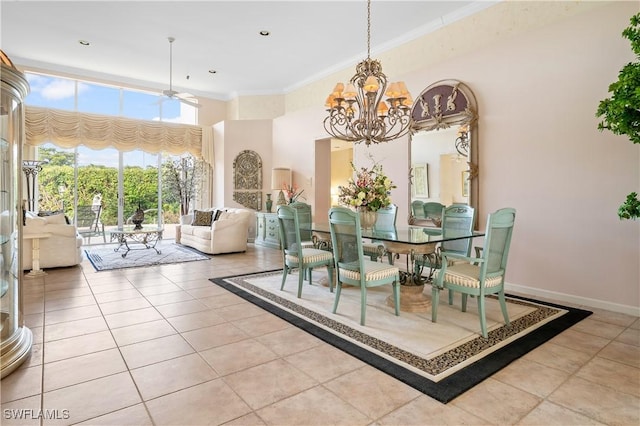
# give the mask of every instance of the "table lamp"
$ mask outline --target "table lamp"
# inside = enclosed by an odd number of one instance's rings
[[[277,205],[282,205],[286,204],[285,196],[282,190],[283,186],[291,187],[291,170],[287,168],[273,168],[272,171],[272,186],[271,184],[273,190],[279,190]]]

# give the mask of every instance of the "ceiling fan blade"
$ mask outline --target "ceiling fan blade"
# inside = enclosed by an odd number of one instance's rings
[[[179,98],[186,99],[195,99],[195,96],[190,93],[184,92],[180,93],[176,93],[175,96]]]
[[[201,105],[195,102],[185,99],[181,98],[177,98],[179,101],[185,104],[196,108],[200,108],[201,106]]]

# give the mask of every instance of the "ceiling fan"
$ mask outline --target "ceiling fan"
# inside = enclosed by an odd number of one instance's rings
[[[169,66],[170,74],[170,81],[168,90],[163,90],[162,93],[165,96],[172,99],[176,99],[185,104],[192,106],[196,108],[200,108],[202,106],[197,103],[191,100],[195,97],[189,93],[180,93],[174,90],[172,86],[172,46],[175,39],[174,37],[168,37],[169,44],[170,50],[170,68]]]

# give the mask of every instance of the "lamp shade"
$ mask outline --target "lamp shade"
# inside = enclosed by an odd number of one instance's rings
[[[291,184],[291,170],[287,168],[273,168],[272,171],[271,187],[275,190],[280,189],[285,185],[290,186]]]

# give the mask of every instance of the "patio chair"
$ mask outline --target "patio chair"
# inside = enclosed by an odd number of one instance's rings
[[[100,219],[102,210],[102,205],[78,205],[76,211],[75,220],[78,234],[87,239],[89,244],[92,236],[103,236],[103,242],[106,243],[106,238],[104,226]]]
[[[330,228],[334,257],[336,261],[337,279],[337,286],[336,295],[333,307],[333,313],[336,313],[341,293],[343,283],[360,287],[361,309],[360,324],[365,325],[367,297],[367,288],[377,286],[391,284],[394,299],[395,315],[399,316],[400,296],[399,268],[391,265],[366,259],[363,253],[359,213],[343,207],[335,207],[330,209],[329,216]]]
[[[504,292],[504,282],[508,256],[515,218],[515,209],[505,208],[492,213],[488,217],[485,239],[481,257],[470,257],[452,253],[442,252],[442,266],[432,288],[432,321],[436,323],[440,289],[447,289],[462,293],[461,312],[466,312],[468,294],[477,299],[481,333],[484,338],[488,336],[485,311],[485,296],[497,293],[505,324],[509,324],[509,320]],[[458,259],[464,261],[450,266],[448,261]]]
[[[283,258],[283,274],[281,288],[283,291],[287,276],[295,268],[299,268],[297,297],[301,298],[303,283],[305,276],[308,277],[309,284],[312,284],[312,268],[318,266],[326,266],[329,277],[330,291],[333,292],[334,283],[333,279],[334,273],[334,259],[332,253],[328,251],[311,248],[304,248],[302,244],[298,214],[298,209],[286,205],[279,205],[277,211],[279,226],[280,240],[282,248]]]

